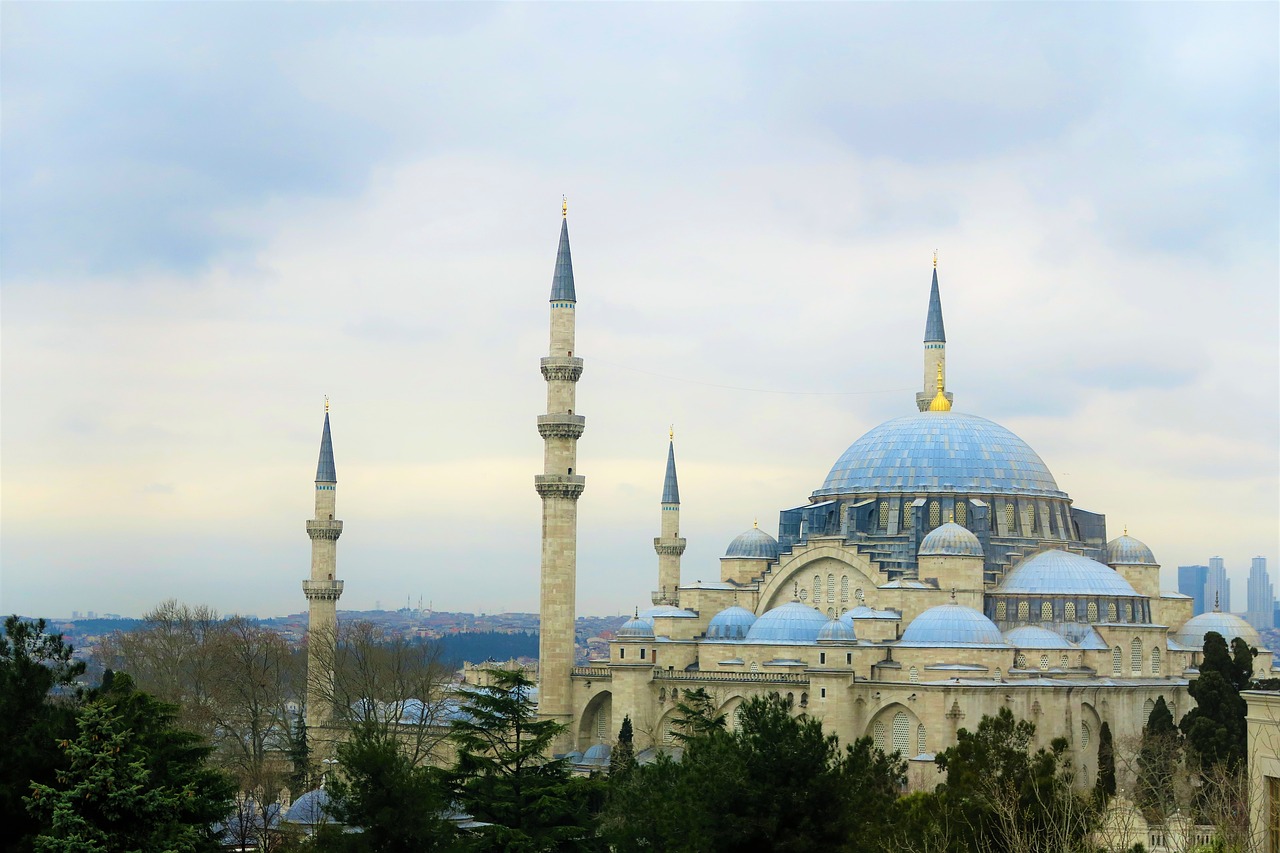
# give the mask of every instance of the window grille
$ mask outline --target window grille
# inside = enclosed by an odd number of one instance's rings
[[[1148,698],[1144,703],[1143,710],[1143,725],[1144,727],[1149,723],[1150,717],[1154,710],[1155,704],[1153,700]]]
[[[1118,612],[1116,602],[1110,602],[1108,605],[1108,621],[1114,622],[1118,620]]]
[[[909,683],[918,683],[919,679],[919,672],[917,666],[912,666],[909,670]]]
[[[815,575],[813,581],[813,602],[815,606],[821,601],[822,595],[822,581],[820,576]]]
[[[1159,675],[1161,670],[1161,655],[1159,647],[1153,647],[1151,657],[1151,671],[1153,675]]]
[[[887,529],[889,525],[890,504],[886,499],[879,502],[879,527],[882,529]]]
[[[1089,748],[1091,733],[1089,725],[1082,721],[1081,726],[1081,742],[1082,748]]]
[[[955,505],[954,514],[955,522],[963,526],[967,524],[967,504],[963,501],[957,501]]]
[[[935,528],[940,525],[941,521],[940,504],[936,501],[931,501],[929,504],[929,523],[931,528]]]
[[[834,574],[829,574],[827,578],[827,599],[828,603],[834,603],[835,599],[835,585],[836,583]]]
[[[921,723],[917,728],[917,754],[927,753],[927,748],[926,727]]]
[[[909,748],[909,721],[905,712],[898,712],[894,717],[892,729],[893,743],[893,749],[902,755],[907,756]]]
[[[1062,653],[1060,657],[1060,664],[1061,668],[1066,669],[1069,667],[1069,659],[1067,653]]]
[[[1048,654],[1042,654],[1040,657],[1040,669],[1043,671],[1048,669],[1050,662]]]
[[[1027,621],[1029,618],[1029,603],[1025,601],[1021,601],[1018,605],[1018,621]]]
[[[1122,650],[1117,645],[1112,652],[1112,663],[1113,675],[1121,675],[1122,671]]]
[[[662,740],[665,745],[669,745],[673,743],[675,739],[674,734],[674,729],[673,724],[669,721],[664,726],[662,734]]]
[[[1125,621],[1129,622],[1133,622],[1133,605],[1130,603],[1126,603],[1125,608]]]
[[[1021,652],[1017,652],[1015,659],[1015,666],[1020,669],[1025,669],[1027,666],[1027,659],[1025,653]]]
[[[1098,606],[1096,602],[1087,602],[1087,621],[1092,622],[1098,622]]]
[[[1026,536],[1033,536],[1035,532],[1035,511],[1033,506],[1027,505],[1024,511],[1024,531]]]
[[[1048,601],[1044,601],[1041,605],[1040,612],[1040,617],[1042,621],[1053,621],[1053,610],[1052,603]]]
[[[608,735],[607,722],[604,709],[600,708],[597,712],[596,717],[596,737],[599,742],[604,742]]]
[[[1067,601],[1064,606],[1064,617],[1065,621],[1072,622],[1076,620],[1076,603],[1073,601]]]
[[[912,528],[913,508],[909,503],[904,503],[902,511],[902,526],[904,530]]]
[[[864,592],[861,588],[855,589],[855,598],[859,603],[863,602],[864,598]]]
[[[995,606],[996,620],[1006,620],[1007,606],[1005,601],[998,601]]]
[[[1010,502],[1005,504],[1005,516],[1006,526],[1010,535],[1016,535],[1016,516],[1014,504]]]
[[[1142,660],[1143,656],[1142,649],[1142,644],[1140,638],[1134,638],[1131,643],[1131,670],[1135,673],[1140,673],[1142,669]]]
[[[873,738],[875,746],[883,752],[885,748],[885,735],[883,722],[880,720],[876,720],[873,726]]]
[[[849,601],[849,579],[847,575],[841,576],[840,589],[840,601],[844,603]]]

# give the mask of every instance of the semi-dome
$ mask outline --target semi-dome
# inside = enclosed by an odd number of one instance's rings
[[[611,746],[603,743],[598,743],[589,747],[576,763],[582,765],[591,765],[603,767],[607,767],[610,761],[611,753]]]
[[[814,608],[796,601],[792,601],[768,611],[755,620],[745,637],[748,642],[770,643],[815,643],[822,628],[828,621],[827,616]]]
[[[1257,648],[1261,646],[1260,635],[1248,622],[1232,613],[1214,611],[1200,614],[1187,621],[1175,634],[1175,640],[1181,644],[1202,651],[1205,635],[1210,632],[1215,632],[1223,636],[1229,646],[1234,638],[1239,637],[1252,647]]]
[[[285,820],[292,823],[312,825],[333,821],[324,810],[330,803],[329,793],[323,788],[305,792],[292,802],[285,816]]]
[[[847,643],[856,642],[856,636],[852,623],[838,618],[828,620],[820,629],[816,639],[820,643]]]
[[[734,538],[725,553],[725,558],[742,558],[776,560],[779,555],[779,544],[772,536],[756,526]]]
[[[884,422],[858,439],[839,457],[816,496],[874,493],[951,493],[1002,494],[1065,497],[1044,462],[1026,443],[1004,427],[980,417],[956,412],[921,412]]]
[[[998,594],[1071,595],[1126,597],[1138,597],[1139,593],[1118,573],[1109,567],[1081,555],[1059,550],[1046,550],[1033,555],[1021,563],[1003,579],[994,592]]]
[[[980,541],[974,533],[956,522],[948,522],[936,528],[925,536],[921,542],[918,552],[918,556],[949,556],[982,557],[983,553]]]
[[[652,622],[637,616],[623,623],[614,636],[618,639],[637,640],[650,640],[655,638]]]
[[[1004,641],[998,626],[977,610],[954,603],[949,603],[925,610],[908,625],[901,638],[899,645],[940,646],[1004,646]]]
[[[1107,563],[1113,565],[1157,565],[1154,555],[1150,548],[1139,540],[1126,534],[1107,542]]]
[[[1050,630],[1036,626],[1022,626],[1009,631],[1004,634],[1005,642],[1017,648],[1026,649],[1074,649],[1074,645],[1062,636]]]
[[[745,639],[748,631],[756,620],[756,615],[749,610],[740,606],[735,605],[721,611],[711,618],[705,637],[709,640],[736,641]]]

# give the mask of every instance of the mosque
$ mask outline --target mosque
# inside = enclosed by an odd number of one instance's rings
[[[922,387],[911,410],[854,440],[803,504],[779,512],[777,538],[756,526],[735,538],[724,551],[718,582],[681,582],[680,500],[674,445],[669,446],[659,508],[656,591],[649,606],[620,627],[605,659],[578,666],[574,660],[577,506],[587,482],[577,465],[577,442],[587,423],[574,405],[585,360],[575,353],[576,295],[565,210],[550,295],[550,349],[540,366],[547,388],[547,411],[536,419],[546,454],[534,486],[542,500],[538,713],[567,726],[555,750],[583,769],[604,764],[624,716],[631,717],[638,751],[670,745],[681,694],[703,688],[733,727],[737,708],[750,697],[777,692],[848,744],[863,735],[906,758],[913,787],[937,784],[934,754],[956,743],[957,732],[1004,708],[1036,724],[1041,743],[1065,735],[1079,782],[1092,785],[1101,724],[1108,723],[1118,746],[1138,737],[1157,699],[1163,697],[1178,720],[1191,706],[1187,688],[1209,630],[1259,646],[1259,634],[1242,619],[1216,610],[1192,618],[1192,599],[1160,589],[1160,567],[1150,548],[1126,533],[1108,541],[1105,515],[1076,507],[1033,448],[994,421],[955,410],[946,383],[946,341],[935,257],[925,325]],[[327,406],[316,483],[315,518],[306,522],[312,545],[311,577],[302,584],[310,606],[308,726],[323,727],[326,680],[316,637],[332,637],[343,582],[336,579],[336,546],[343,524],[334,518],[336,478]],[[1270,674],[1271,652],[1262,649],[1254,662],[1260,674]]]

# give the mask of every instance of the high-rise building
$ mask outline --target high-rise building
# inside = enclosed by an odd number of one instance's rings
[[[1193,614],[1198,615],[1207,611],[1205,592],[1209,567],[1202,565],[1178,566],[1178,592],[1191,597],[1193,601]]]
[[[1251,567],[1247,582],[1247,601],[1246,620],[1258,630],[1274,628],[1274,613],[1275,599],[1273,587],[1268,576],[1265,557],[1258,556],[1252,559]]]
[[[1218,556],[1210,557],[1205,589],[1205,598],[1206,610],[1217,610],[1223,612],[1230,612],[1231,608],[1230,582],[1227,576],[1223,559]]]

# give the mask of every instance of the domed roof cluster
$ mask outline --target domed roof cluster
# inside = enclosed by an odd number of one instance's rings
[[[725,558],[739,558],[777,560],[780,552],[779,543],[770,535],[756,526],[734,538],[725,553]]]
[[[1150,548],[1138,539],[1131,537],[1126,534],[1107,542],[1107,563],[1113,565],[1157,565],[1154,555]]]
[[[827,616],[814,608],[797,601],[793,601],[768,611],[756,619],[747,632],[746,642],[769,643],[804,644],[815,643],[822,628],[828,621]]]
[[[922,539],[918,552],[918,556],[950,556],[983,557],[983,550],[978,537],[970,530],[954,522],[948,522],[934,529]]]
[[[1081,555],[1059,550],[1046,550],[1035,554],[1025,560],[1004,578],[994,592],[999,594],[1062,595],[1077,595],[1123,597],[1139,597],[1135,589],[1118,573],[1109,567]]]
[[[953,602],[925,610],[909,624],[903,634],[899,645],[938,646],[1004,646],[1004,639],[998,627],[984,615],[976,610]]]
[[[874,493],[909,493],[932,492],[1023,495],[1065,497],[1044,462],[1027,444],[1007,429],[983,418],[951,411],[917,413],[887,421],[859,438],[837,460],[816,496]]]
[[[1250,624],[1243,619],[1231,613],[1213,611],[1200,614],[1187,621],[1174,635],[1174,639],[1182,645],[1197,650],[1203,649],[1205,635],[1210,632],[1215,632],[1223,636],[1229,646],[1234,638],[1240,637],[1253,648],[1261,647],[1260,635]]]
[[[756,615],[749,610],[740,606],[734,605],[719,612],[711,619],[706,632],[707,640],[737,641],[745,639],[748,631],[756,620]]]

